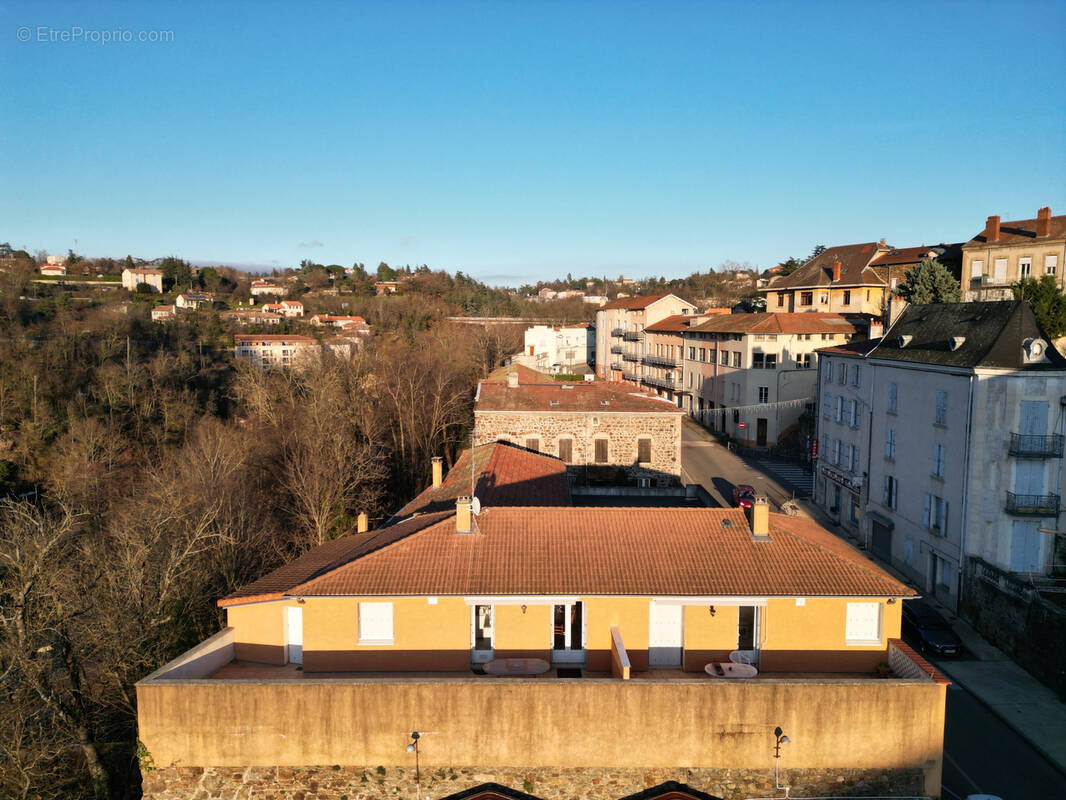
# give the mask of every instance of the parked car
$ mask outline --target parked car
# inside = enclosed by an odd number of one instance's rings
[[[753,506],[756,495],[755,489],[749,485],[739,485],[734,488],[733,495],[733,501],[735,506],[743,509],[747,509]]]
[[[902,609],[902,624],[903,632],[911,637],[921,651],[942,656],[958,656],[962,651],[962,642],[949,625],[931,605],[919,600],[905,600]]]

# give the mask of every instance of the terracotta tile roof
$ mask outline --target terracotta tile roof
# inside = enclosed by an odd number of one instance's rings
[[[513,411],[591,412],[609,413],[628,412],[655,413],[684,413],[675,403],[646,394],[631,392],[602,380],[581,382],[525,384],[521,383],[516,387],[509,387],[506,383],[482,382],[479,386],[474,413]]]
[[[1026,243],[1042,243],[1055,240],[1066,239],[1066,215],[1050,217],[1050,235],[1046,237],[1036,238],[1036,218],[1022,220],[1001,222],[999,238],[994,242],[987,242],[984,229],[964,244],[963,248],[967,249]]]
[[[771,514],[769,541],[753,540],[743,511],[736,509],[588,508],[490,508],[479,515],[474,534],[456,534],[453,514],[422,515],[390,527],[345,549],[341,542],[328,543],[326,552],[312,551],[297,562],[268,575],[219,604],[225,605],[270,592],[306,596],[475,595],[550,595],[554,594],[663,596],[912,597],[916,594],[811,519]]]
[[[491,372],[485,381],[507,383],[509,373],[514,372],[518,374],[520,384],[554,383],[554,377],[550,375],[519,364],[511,364],[513,365],[499,367]]]
[[[286,343],[299,344],[312,344],[316,341],[311,337],[301,335],[285,334],[272,335],[248,334],[234,334],[234,340],[235,344],[250,344],[254,343],[267,344],[282,344]]]
[[[647,295],[631,297],[621,298],[611,301],[599,307],[599,310],[621,309],[630,310],[640,310],[645,309],[659,300],[672,296],[683,299],[670,293],[665,294]]]
[[[645,327],[645,332],[660,333],[664,333],[681,332],[687,330],[693,325],[702,320],[701,316],[695,315],[682,315],[669,316],[651,325]]]
[[[879,251],[879,242],[864,243],[831,247],[789,275],[776,279],[768,288],[772,290],[810,288],[834,286],[846,287],[851,286],[885,286],[885,281],[872,270],[868,268],[871,261]],[[832,281],[832,266],[835,261],[841,261],[841,275],[837,282]]]
[[[857,333],[860,329],[857,319],[846,315],[834,313],[746,313],[716,316],[689,329],[695,332],[770,334],[842,333],[847,334]]]
[[[476,488],[474,493],[479,499],[483,508],[506,506],[567,506],[571,504],[565,464],[556,457],[532,452],[516,445],[502,442],[483,445],[463,452],[436,490],[431,485],[394,515],[393,520],[403,519],[414,514],[453,510],[457,497],[470,493],[472,473]]]

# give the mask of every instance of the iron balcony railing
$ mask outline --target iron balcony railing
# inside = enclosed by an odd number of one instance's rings
[[[627,352],[622,352],[622,360],[632,362],[637,362],[640,360],[640,356],[638,354]]]
[[[640,378],[637,373],[630,371],[625,371],[623,374],[624,379],[635,382],[639,382]]]
[[[677,359],[669,357],[655,356],[644,356],[644,363],[651,366],[666,368],[676,368],[680,365],[680,361]]]
[[[624,346],[620,344],[616,344],[611,346],[610,351],[613,354],[621,354],[625,352]]]
[[[1018,494],[1007,491],[1005,509],[1007,513],[1015,515],[1035,515],[1042,516],[1055,515],[1059,514],[1060,496],[1055,494],[1040,495]]]
[[[643,337],[643,333],[639,331],[630,331],[626,330],[623,335],[623,338],[628,341],[640,341]]]
[[[643,376],[643,382],[651,385],[669,389],[673,389],[677,388],[677,383],[672,378],[651,376]]]
[[[611,330],[611,335],[614,337],[622,337],[626,332],[626,328],[622,327],[617,327]]]
[[[1009,455],[1014,457],[1027,458],[1062,458],[1064,450],[1064,435],[1035,435],[1010,433]]]
[[[620,371],[623,370],[622,362],[616,361],[611,363],[610,367],[612,370],[616,370]]]

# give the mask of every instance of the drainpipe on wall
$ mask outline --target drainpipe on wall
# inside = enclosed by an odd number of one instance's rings
[[[976,373],[972,373],[970,377],[968,397],[968,408],[964,459],[963,494],[962,503],[963,507],[962,526],[960,534],[959,573],[956,577],[956,607],[953,612],[958,614],[962,591],[962,575],[966,567],[968,551],[967,543],[968,535],[968,518],[970,510],[968,501],[970,468],[971,438],[974,427],[973,413],[974,409],[976,378]]]

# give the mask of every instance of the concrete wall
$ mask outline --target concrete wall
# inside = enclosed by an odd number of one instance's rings
[[[524,446],[527,438],[538,438],[540,452],[559,456],[558,440],[564,436],[572,438],[572,466],[595,465],[594,441],[600,437],[608,440],[608,465],[624,467],[634,477],[647,476],[667,482],[681,477],[681,417],[679,413],[618,412],[614,413],[586,412],[576,413],[540,412],[475,411],[475,445],[504,440]],[[637,465],[638,439],[649,436],[652,440],[652,461],[646,465]]]
[[[405,750],[410,730],[432,731],[422,737],[420,751],[422,770],[480,765],[489,775],[493,769],[540,765],[567,768],[769,769],[774,726],[781,726],[791,739],[781,765],[791,769],[915,770],[924,773],[927,794],[938,794],[946,685],[927,679],[784,681],[646,680],[533,679],[317,680],[306,678],[286,681],[153,681],[137,684],[139,735],[156,767],[208,766],[407,765]]]

